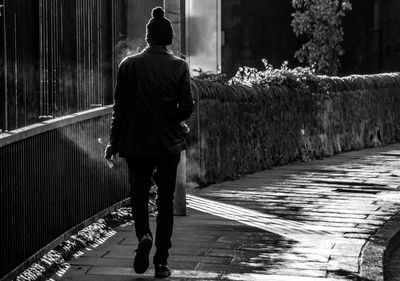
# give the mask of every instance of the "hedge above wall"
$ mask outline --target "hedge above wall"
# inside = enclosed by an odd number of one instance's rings
[[[249,86],[237,85],[228,85],[193,79],[192,88],[196,104],[196,111],[188,122],[191,129],[188,152],[188,176],[202,184],[208,184],[235,178],[271,167],[285,164],[298,160],[306,161],[310,159],[320,158],[342,152],[389,144],[400,141],[400,72],[374,75],[340,77],[324,77],[320,79],[327,87],[327,91],[314,92],[308,91],[299,91],[282,86],[266,87],[258,85]]]

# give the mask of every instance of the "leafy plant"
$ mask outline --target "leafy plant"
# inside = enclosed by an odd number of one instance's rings
[[[248,66],[241,67],[233,78],[229,80],[229,84],[234,85],[245,85],[250,86],[257,85],[267,87],[285,86],[298,91],[326,91],[327,87],[324,83],[322,77],[318,76],[313,68],[309,67],[297,67],[293,69],[288,67],[288,62],[284,61],[280,68],[274,68],[267,60],[263,59],[265,70],[260,71],[255,68],[247,67]]]
[[[344,51],[340,44],[343,40],[343,35],[342,20],[346,13],[353,8],[349,0],[292,0],[292,6],[296,10],[292,15],[293,19],[291,25],[296,36],[305,35],[308,40],[294,55],[301,63],[305,62],[310,66],[315,67],[317,74],[335,75],[338,73],[340,62],[339,57],[343,55]]]

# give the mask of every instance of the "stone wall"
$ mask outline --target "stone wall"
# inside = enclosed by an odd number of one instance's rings
[[[299,160],[304,161],[321,158],[345,151],[355,150],[388,144],[400,141],[400,74],[382,74],[366,76],[352,76],[341,78],[324,78],[330,89],[328,93],[301,93],[282,87],[269,88],[240,86],[231,86],[193,79],[192,86],[196,104],[196,111],[188,122],[191,130],[188,140],[188,177],[202,184],[207,184],[237,178],[246,174]]]

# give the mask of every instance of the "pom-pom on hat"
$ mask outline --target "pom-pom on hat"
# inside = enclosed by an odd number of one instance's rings
[[[172,44],[173,33],[173,29],[170,20],[164,17],[165,11],[160,7],[155,7],[152,11],[152,17],[149,21],[146,27],[146,39],[149,45],[168,45]]]

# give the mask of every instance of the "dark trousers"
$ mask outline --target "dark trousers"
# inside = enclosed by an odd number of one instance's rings
[[[133,217],[135,224],[136,235],[139,241],[144,235],[148,234],[152,235],[149,225],[149,215],[148,211],[149,191],[152,183],[151,181],[155,167],[157,171],[155,177],[155,181],[158,187],[157,197],[157,204],[158,210],[156,236],[155,244],[156,246],[156,253],[153,260],[154,264],[166,264],[169,255],[168,251],[171,247],[171,238],[173,230],[173,213],[174,209],[173,204],[176,179],[177,168],[180,158],[180,154],[175,155],[141,156],[132,156],[126,157],[129,171],[129,179],[131,187],[131,198]]]

